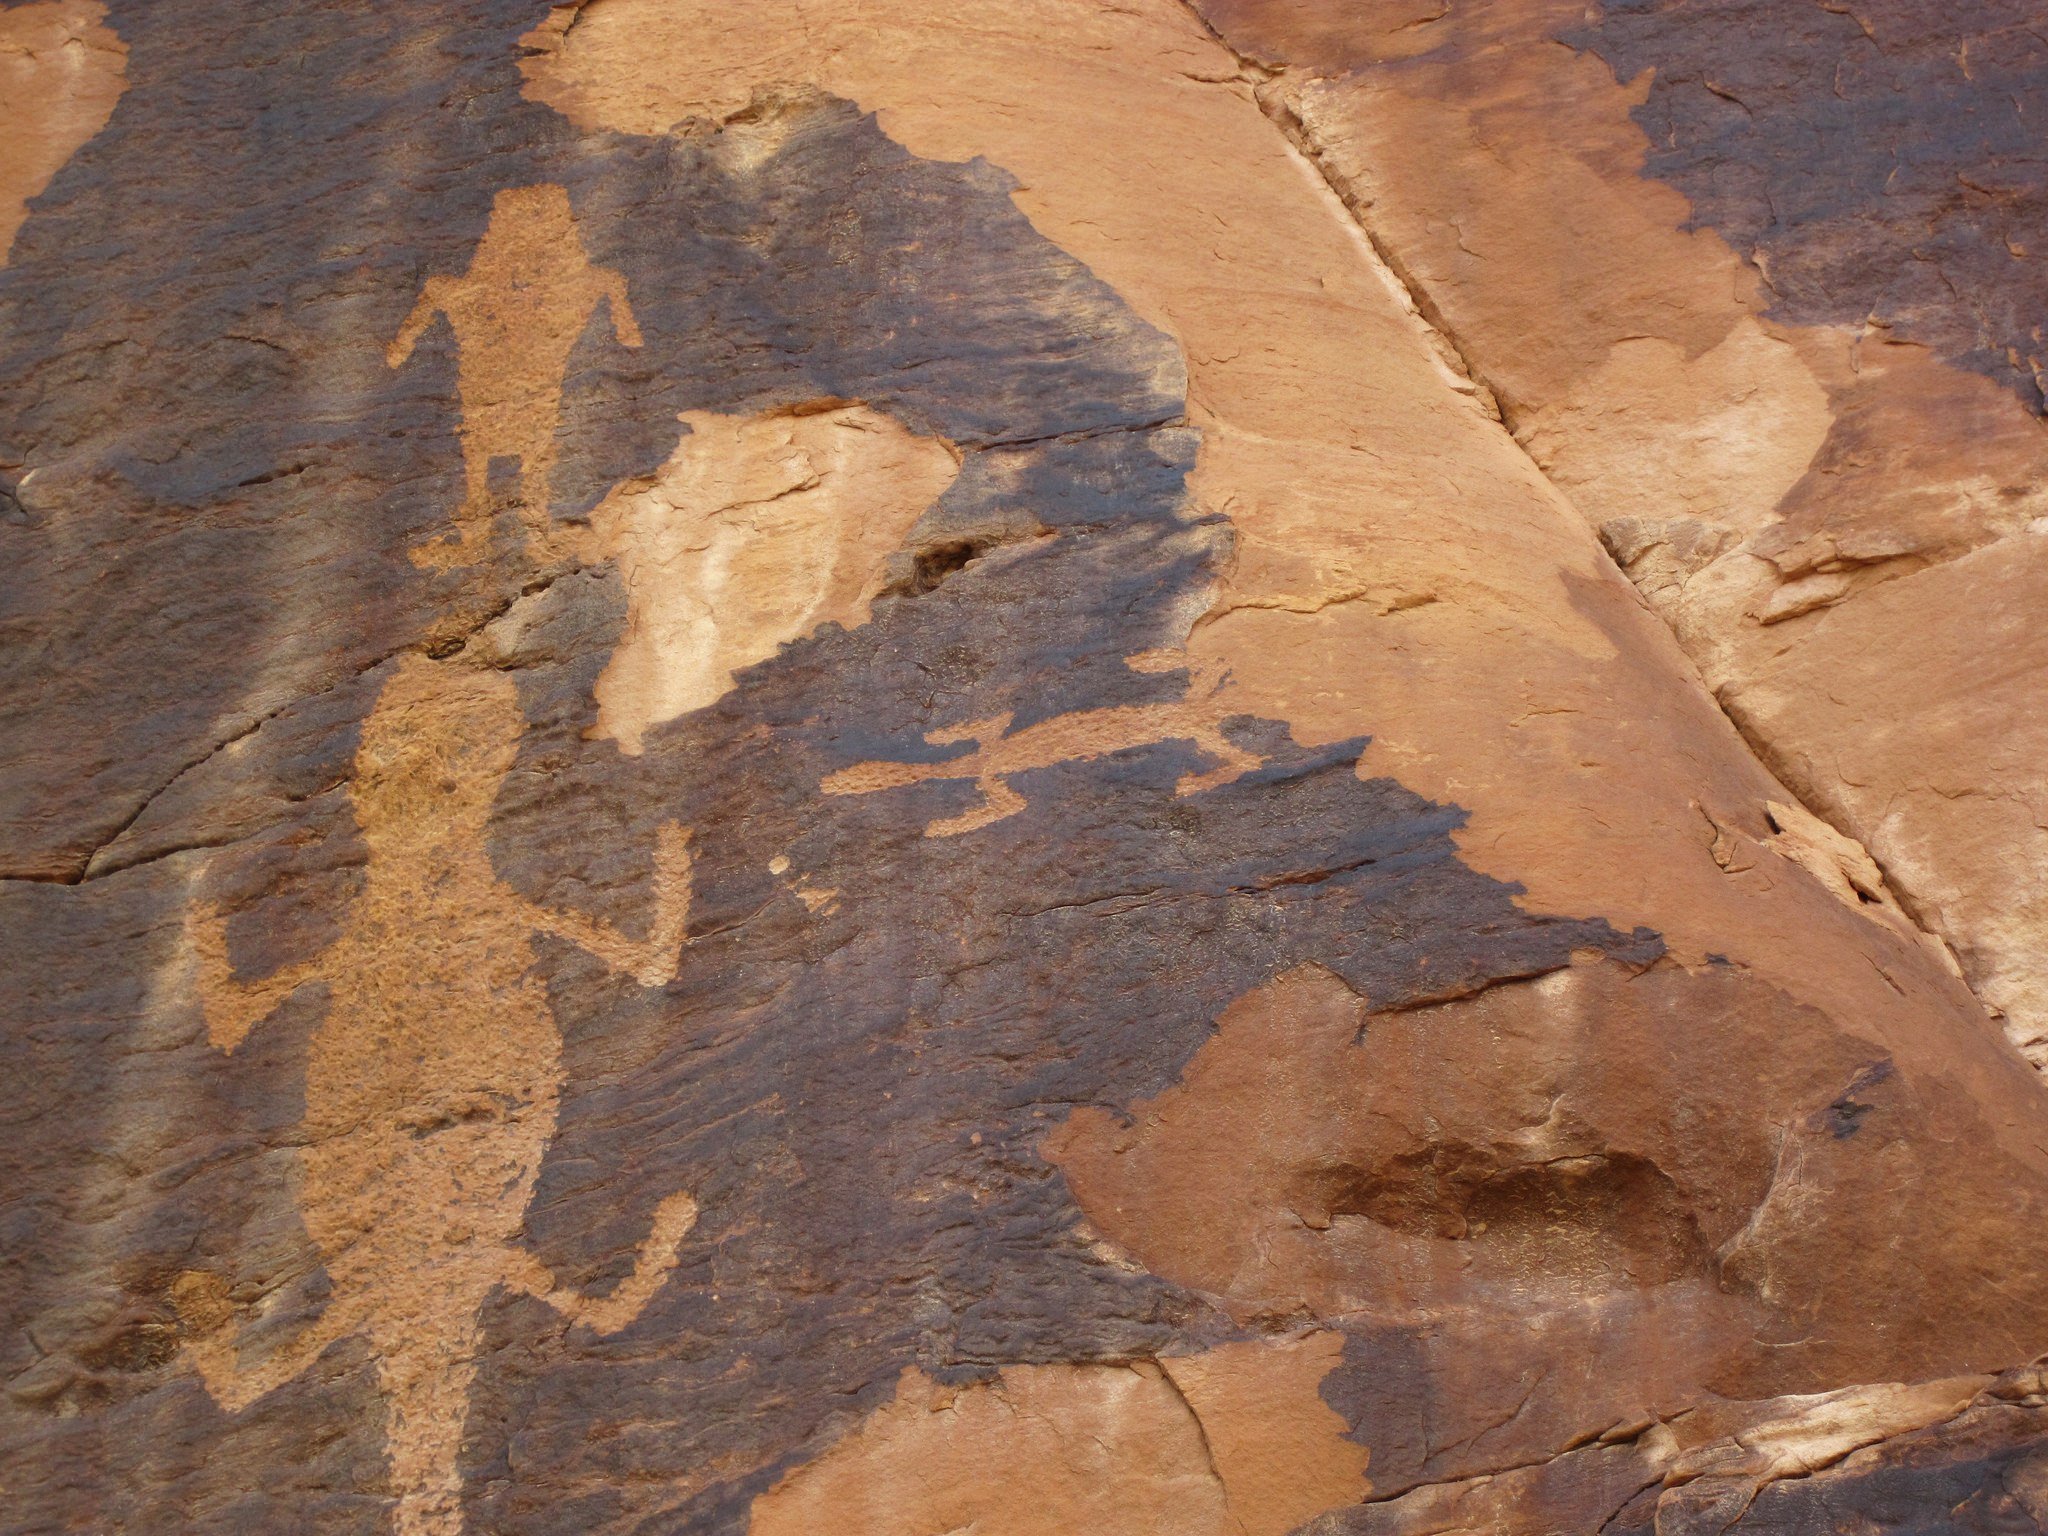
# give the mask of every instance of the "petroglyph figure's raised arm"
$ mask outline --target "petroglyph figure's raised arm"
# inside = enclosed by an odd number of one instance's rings
[[[211,1045],[232,1054],[254,1026],[275,1011],[295,990],[321,975],[316,962],[305,962],[285,967],[252,983],[238,980],[228,959],[224,918],[211,903],[195,903],[187,914],[184,927],[187,943],[196,961],[198,993]]]
[[[694,1227],[700,1212],[697,1201],[686,1191],[668,1195],[656,1208],[647,1237],[636,1254],[633,1271],[608,1295],[592,1297],[559,1285],[546,1267],[521,1248],[509,1253],[505,1284],[546,1302],[570,1322],[585,1324],[601,1335],[614,1334],[638,1319],[674,1266],[681,1243]]]
[[[670,822],[658,831],[654,875],[654,914],[646,940],[635,940],[602,921],[526,903],[528,919],[534,928],[573,943],[617,970],[632,975],[644,987],[664,986],[676,974],[692,901],[692,880],[688,830]]]
[[[437,315],[444,312],[447,298],[448,278],[435,274],[427,279],[414,306],[386,351],[386,365],[394,370],[409,360],[419,338]]]

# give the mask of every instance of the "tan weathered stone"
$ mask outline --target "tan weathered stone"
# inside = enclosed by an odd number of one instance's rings
[[[0,882],[0,1034],[13,1084],[0,1176],[0,1451],[10,1510],[34,1529],[530,1529],[1245,1536],[1805,1530],[1918,1517],[2003,1533],[2042,1507],[2048,1329],[2048,1100],[1955,971],[2023,1020],[2039,923],[2033,613],[2044,448],[2007,363],[1968,374],[1875,325],[1789,321],[1767,272],[1692,217],[1638,127],[1663,89],[1557,40],[1597,15],[1557,2],[618,0],[481,11],[411,0],[381,25],[225,3],[115,11],[131,57],[119,122],[33,207],[0,298],[0,483],[10,880]],[[1961,165],[1965,212],[2026,202]]]
[[[597,685],[602,732],[636,755],[649,728],[714,702],[732,687],[734,673],[829,622],[849,628],[865,623],[886,576],[885,565],[919,517],[945,490],[959,471],[957,453],[869,409],[827,402],[820,410],[738,418],[693,411],[682,418],[689,431],[653,485],[616,490],[592,513],[594,553],[618,561],[629,604],[624,636]]]
[[[1981,711],[1974,667],[1953,665],[1935,682],[1936,655],[1994,656],[2011,643],[2003,609],[2034,572],[2022,535],[2047,509],[2048,431],[2011,393],[1894,338],[1881,326],[1795,325],[1770,316],[1768,276],[1698,220],[1681,192],[1645,174],[1649,140],[1630,114],[1647,99],[1649,76],[1619,82],[1600,57],[1557,41],[1586,14],[1573,0],[1489,0],[1419,15],[1372,5],[1332,20],[1261,0],[1206,0],[1201,9],[1235,42],[1281,74],[1261,89],[1269,108],[1291,119],[1423,304],[1500,400],[1517,440],[1605,539],[1778,775],[1890,869],[1914,915],[1955,949],[1972,984],[2038,1061],[2044,1020],[2038,856],[1986,854],[2036,837],[2010,808],[2042,800],[2037,708],[2014,697],[2017,673]],[[1993,570],[1994,602],[1958,601],[1933,569],[1974,552],[1978,584]],[[1961,793],[1935,813],[1915,782],[1933,764]],[[1848,654],[1888,658],[1845,676],[1838,663]]]
[[[899,1381],[895,1398],[833,1447],[755,1501],[749,1528],[753,1536],[787,1536],[830,1528],[858,1536],[910,1536],[969,1529],[995,1536],[1044,1536],[1083,1529],[1134,1536],[1169,1530],[1196,1536],[1282,1536],[1306,1517],[1365,1496],[1366,1451],[1342,1438],[1342,1423],[1315,1394],[1343,1342],[1337,1335],[1310,1334],[1292,1339],[1222,1346],[1205,1354],[1120,1365],[1010,1366],[985,1386],[945,1387],[912,1369]]]
[[[1287,720],[1304,745],[1373,735],[1361,767],[1472,809],[1460,843],[1487,872],[1522,882],[1534,907],[1654,926],[1683,954],[1727,953],[1810,996],[1837,985],[1887,1013],[1897,1000],[1866,963],[1816,967],[1789,911],[1817,899],[1788,884],[1739,892],[1690,837],[1688,804],[1705,790],[1755,824],[1775,793],[1643,611],[1625,595],[1584,522],[1460,385],[1336,198],[1264,119],[1238,66],[1182,8],[1162,2],[1118,11],[963,5],[940,20],[914,8],[806,17],[780,4],[721,7],[595,0],[568,27],[529,39],[528,91],[586,127],[638,132],[732,115],[761,88],[811,84],[855,99],[918,154],[953,161],[983,155],[1018,177],[1018,207],[1182,345],[1189,365],[1189,418],[1203,430],[1194,486],[1198,505],[1229,515],[1238,540],[1235,564],[1188,643],[1189,655],[1229,673],[1223,708]],[[1427,605],[1346,602],[1361,587],[1433,596]],[[1053,24],[1072,42],[1055,55],[1037,40]]]
[[[31,198],[42,192],[73,154],[106,125],[123,90],[126,47],[104,23],[105,6],[97,0],[35,0],[0,8],[0,137],[8,146],[0,161],[0,268],[4,265]]]

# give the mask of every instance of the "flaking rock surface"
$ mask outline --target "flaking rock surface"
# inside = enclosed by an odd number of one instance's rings
[[[0,9],[0,958],[8,1096],[0,1154],[0,1527],[9,1532],[1123,1536],[2048,1530],[2048,1094],[2022,1051],[2043,1036],[2038,607],[2042,186],[2039,39],[2020,6],[1332,5],[1170,0],[394,0],[380,7],[186,0],[37,0]]]

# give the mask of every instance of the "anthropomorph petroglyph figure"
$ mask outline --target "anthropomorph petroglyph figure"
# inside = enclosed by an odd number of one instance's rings
[[[1188,740],[1221,761],[1208,772],[1184,775],[1177,784],[1177,794],[1188,795],[1233,781],[1262,765],[1264,758],[1233,743],[1221,730],[1223,674],[1213,666],[1176,651],[1149,651],[1126,658],[1125,665],[1143,674],[1189,670],[1191,680],[1183,699],[1164,703],[1116,706],[1055,716],[1009,735],[1010,713],[925,733],[933,746],[973,741],[978,749],[966,755],[930,763],[873,761],[856,764],[825,777],[820,788],[834,795],[870,793],[932,780],[975,780],[982,803],[958,815],[929,822],[926,836],[956,835],[984,827],[1024,809],[1027,801],[1008,782],[1014,774],[1172,740]]]
[[[549,490],[564,373],[575,344],[600,302],[608,301],[612,326],[626,347],[643,344],[620,272],[591,264],[579,239],[565,188],[543,183],[497,192],[488,227],[462,277],[431,276],[386,354],[390,367],[401,367],[437,313],[447,315],[456,339],[465,494],[456,537],[417,552],[423,564],[472,564],[483,555],[490,524],[489,469],[493,458],[510,457],[520,461],[520,513],[536,549],[549,547]]]
[[[187,922],[210,1040],[228,1052],[301,985],[324,982],[327,1009],[308,1046],[300,1208],[333,1287],[323,1315],[299,1335],[267,1352],[241,1350],[222,1276],[191,1270],[173,1288],[192,1359],[214,1399],[233,1412],[293,1378],[334,1341],[360,1333],[376,1354],[400,1536],[452,1536],[461,1529],[458,1459],[475,1365],[480,1307],[495,1286],[529,1292],[604,1333],[634,1320],[662,1281],[698,1211],[687,1194],[663,1202],[631,1275],[602,1300],[563,1291],[518,1241],[541,1160],[555,1129],[561,1079],[559,1035],[533,964],[532,934],[556,934],[652,988],[675,974],[692,894],[686,832],[671,824],[659,833],[652,923],[643,942],[596,921],[538,907],[496,878],[485,845],[488,818],[523,724],[509,676],[413,657],[400,664],[364,725],[351,794],[368,854],[365,886],[338,941],[319,957],[249,983],[233,977],[221,915],[201,905]]]

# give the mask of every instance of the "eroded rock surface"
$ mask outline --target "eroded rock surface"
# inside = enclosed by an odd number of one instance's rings
[[[1913,918],[1952,947],[1973,986],[2037,1065],[2048,1060],[2048,844],[2036,630],[2048,460],[2039,378],[2048,295],[2040,118],[2048,109],[2048,57],[2024,5],[1577,4],[1575,0],[1474,0],[1447,8],[1367,5],[1339,13],[1264,0],[1202,0],[1203,13],[1255,64],[1261,101],[1306,147],[1500,408],[1516,439],[1580,512],[1668,623],[1752,746],[1809,808],[1868,849]]]
[[[0,10],[0,27],[81,40],[93,66],[9,101],[44,156],[0,283],[4,1040],[14,1093],[0,1165],[0,1495],[21,1531],[1151,1533],[2031,1530],[2048,1517],[2048,1094],[1984,1003],[2021,1025],[2035,960],[2028,576],[2040,449],[2009,302],[1966,327],[1924,286],[1889,293],[1890,332],[1815,306],[1889,260],[1851,213],[1757,231],[1703,163],[1798,177],[1786,134],[1734,147],[1682,97],[1690,11],[1463,7],[736,0],[401,0],[379,11],[118,0]],[[1962,6],[1909,48],[1925,113],[1976,100],[1935,69]],[[1988,270],[1976,225],[1955,229],[1954,282]],[[1767,124],[1815,109],[1799,77],[1775,84]],[[1634,112],[1670,122],[1654,162]]]

